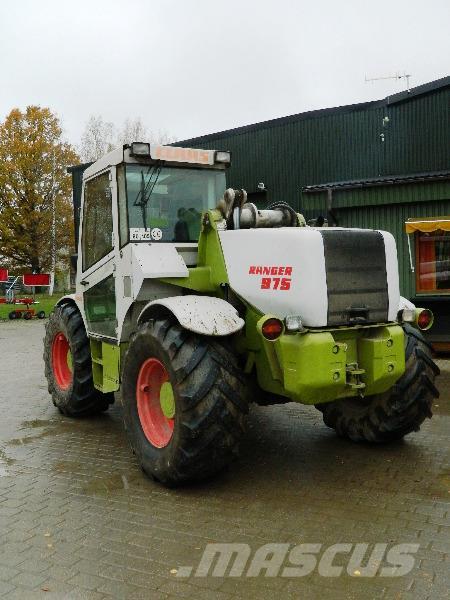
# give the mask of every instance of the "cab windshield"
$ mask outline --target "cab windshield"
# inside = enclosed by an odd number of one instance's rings
[[[155,242],[197,242],[200,234],[200,221],[202,212],[215,207],[226,189],[225,172],[221,170],[190,168],[144,166],[127,164],[118,168],[119,208],[121,247],[128,242],[150,241]]]

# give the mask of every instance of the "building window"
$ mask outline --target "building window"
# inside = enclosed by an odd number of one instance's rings
[[[441,230],[437,230],[429,233],[418,232],[416,236],[417,292],[450,293],[450,232]]]

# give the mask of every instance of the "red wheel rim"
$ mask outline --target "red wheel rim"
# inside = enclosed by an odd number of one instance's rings
[[[149,358],[142,365],[139,372],[136,388],[136,394],[138,413],[142,429],[148,441],[154,446],[158,448],[162,448],[168,445],[173,435],[174,423],[174,418],[173,413],[170,417],[165,415],[161,403],[161,391],[165,383],[168,383],[171,390],[169,376],[167,370],[161,362],[155,358]]]
[[[60,388],[64,390],[68,388],[72,381],[71,356],[70,347],[67,339],[62,332],[58,332],[53,339],[52,348],[52,361],[54,377],[57,384]]]

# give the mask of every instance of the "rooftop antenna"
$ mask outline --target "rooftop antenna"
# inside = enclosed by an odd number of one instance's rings
[[[372,82],[382,80],[388,80],[392,79],[397,80],[405,79],[406,83],[406,91],[410,93],[410,82],[411,74],[407,74],[405,73],[401,74],[397,73],[395,75],[383,76],[378,77],[374,78],[369,78],[365,75],[365,82]]]

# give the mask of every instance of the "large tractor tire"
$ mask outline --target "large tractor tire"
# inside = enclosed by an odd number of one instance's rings
[[[397,440],[414,431],[418,431],[425,418],[431,418],[433,399],[438,397],[439,393],[434,384],[435,377],[440,372],[432,357],[430,348],[420,333],[407,324],[404,328],[405,334],[406,369],[404,374],[388,392],[363,399],[355,398],[347,398],[316,406],[323,414],[324,423],[342,436],[357,442],[363,441],[381,443]]]
[[[244,429],[244,415],[248,412],[245,379],[238,367],[234,353],[216,338],[197,335],[184,329],[177,323],[167,318],[162,318],[142,324],[132,337],[124,360],[122,383],[122,396],[124,420],[131,446],[146,474],[168,486],[174,486],[206,478],[221,470],[238,455],[238,444]]]
[[[48,390],[52,397],[53,403],[59,410],[63,414],[70,417],[81,417],[90,416],[105,411],[114,400],[113,394],[103,394],[94,388],[92,373],[92,366],[90,346],[81,315],[75,306],[67,304],[55,307],[46,324],[46,332],[44,340],[44,352],[45,374],[48,384]]]

